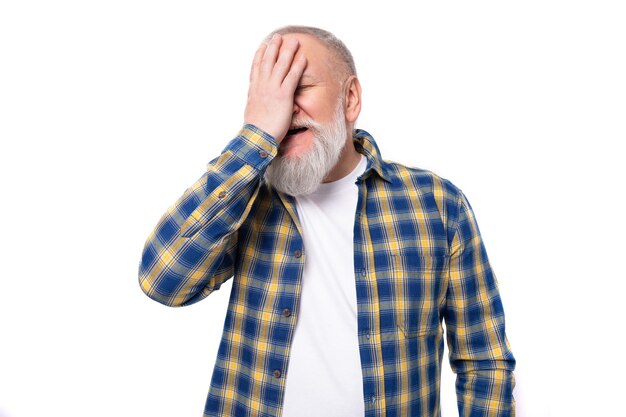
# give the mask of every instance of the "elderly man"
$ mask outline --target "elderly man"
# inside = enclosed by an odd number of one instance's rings
[[[168,306],[184,306],[202,300],[234,276],[222,337],[206,403],[205,416],[277,417],[440,416],[439,396],[444,319],[452,369],[458,374],[456,386],[460,416],[514,416],[514,359],[506,339],[502,303],[472,209],[461,190],[432,172],[384,161],[371,134],[353,127],[361,110],[361,89],[351,54],[342,42],[331,34],[318,28],[290,26],[274,31],[260,47],[253,60],[243,129],[208,166],[207,170],[163,216],[145,244],[139,272],[140,287],[151,298]]]

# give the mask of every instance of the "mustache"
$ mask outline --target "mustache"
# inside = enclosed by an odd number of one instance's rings
[[[317,129],[318,131],[322,126],[322,125],[310,119],[306,118],[301,118],[299,119],[293,119],[291,123],[290,130],[301,128]]]

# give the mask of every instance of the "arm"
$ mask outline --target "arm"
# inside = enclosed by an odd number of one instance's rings
[[[504,314],[495,276],[489,264],[485,248],[471,207],[463,193],[459,192],[454,235],[450,249],[449,278],[445,316],[451,368],[457,375],[456,387],[459,412],[460,417],[515,417],[515,403],[512,393],[515,383],[513,373],[515,361],[505,334]]]
[[[253,125],[245,125],[236,138],[231,141],[218,158],[211,161],[205,174],[184,193],[167,211],[161,218],[145,244],[139,269],[139,280],[141,288],[151,298],[168,306],[182,306],[194,303],[206,297],[232,276],[237,242],[237,231],[247,216],[258,192],[263,172],[277,153],[276,143],[272,137]]]
[[[258,193],[264,171],[278,152],[278,146],[287,132],[291,121],[294,104],[294,93],[306,66],[306,58],[294,58],[300,43],[294,39],[283,42],[281,35],[277,35],[267,44],[262,44],[257,51],[252,64],[247,104],[244,115],[244,127],[236,138],[232,140],[219,157],[209,163],[207,171],[162,217],[145,244],[139,270],[139,280],[142,290],[150,297],[163,304],[171,306],[183,306],[197,302],[219,288],[223,282],[233,276],[237,244],[237,231],[247,216]]]

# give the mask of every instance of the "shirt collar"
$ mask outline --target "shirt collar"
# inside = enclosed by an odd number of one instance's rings
[[[378,147],[373,137],[367,132],[361,129],[355,129],[353,133],[353,142],[356,150],[367,158],[367,167],[362,177],[365,178],[370,173],[370,169],[372,169],[383,179],[388,182],[391,182],[391,174],[387,163],[382,158]]]

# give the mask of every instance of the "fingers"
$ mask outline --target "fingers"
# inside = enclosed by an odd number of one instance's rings
[[[290,70],[296,53],[299,48],[299,41],[293,37],[292,39],[288,39],[283,42],[279,55],[273,69],[271,76],[274,81],[280,85]]]
[[[258,77],[258,75],[260,68],[261,62],[267,48],[267,43],[262,43],[256,52],[252,63],[250,75],[250,81],[251,83],[255,82]]]
[[[253,61],[253,67],[251,71],[250,82],[256,81],[260,77],[273,82],[279,87],[282,83],[284,78],[289,72],[292,65],[293,59],[299,47],[299,43],[297,39],[284,39],[281,35],[277,34],[272,37],[268,44],[264,43],[257,51]]]
[[[300,46],[297,38],[275,35],[269,42],[260,46],[257,51],[253,60],[250,76],[250,84],[248,92],[248,99],[244,115],[244,122],[255,125],[275,138],[278,143],[285,137],[291,123],[294,106],[294,93],[306,66],[307,62],[303,55],[295,58]]]
[[[262,59],[260,70],[260,74],[265,77],[270,77],[273,71],[280,48],[282,42],[282,38],[279,34],[275,34],[269,42],[265,51],[264,55]]]
[[[302,54],[299,58],[294,61],[289,70],[283,81],[282,86],[287,89],[292,93],[294,92],[298,85],[306,67],[307,63],[306,57]]]

